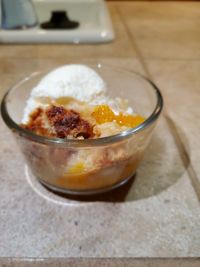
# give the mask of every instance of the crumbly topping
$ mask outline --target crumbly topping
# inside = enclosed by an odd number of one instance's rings
[[[39,135],[50,137],[64,138],[73,139],[80,139],[97,138],[109,136],[117,134],[130,128],[135,127],[143,122],[144,118],[138,115],[134,116],[121,113],[116,115],[109,106],[105,105],[92,106],[73,100],[64,106],[62,105],[51,104],[45,107],[39,107],[34,110],[29,117],[29,122],[21,126]]]
[[[33,112],[31,113],[29,121],[27,124],[22,124],[22,127],[35,133],[44,136],[48,137],[69,138],[78,138],[82,137],[84,139],[92,138],[94,134],[93,133],[93,126],[87,121],[83,119],[79,113],[73,110],[67,109],[61,106],[55,106],[53,105],[45,109],[38,108]]]
[[[52,106],[46,110],[46,114],[51,126],[53,127],[56,133],[57,137],[64,138],[68,136],[78,137],[82,137],[81,136],[85,139],[87,139],[93,136],[93,129],[92,125],[88,122],[86,120],[82,119],[79,113],[73,110],[68,110],[61,106]]]

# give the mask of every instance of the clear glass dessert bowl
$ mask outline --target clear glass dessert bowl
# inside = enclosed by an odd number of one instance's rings
[[[119,97],[123,99],[128,99],[129,105],[138,114],[145,118],[144,122],[134,128],[131,128],[118,134],[101,138],[80,140],[78,139],[71,139],[51,138],[37,135],[32,132],[21,127],[21,122],[26,102],[32,90],[47,72],[39,72],[27,77],[11,88],[3,98],[1,106],[1,111],[4,121],[12,131],[23,153],[30,170],[40,182],[52,190],[65,193],[76,194],[93,194],[107,191],[123,184],[134,175],[143,157],[146,148],[150,140],[152,132],[161,112],[163,105],[163,100],[160,92],[156,86],[148,79],[139,74],[123,69],[99,64],[95,65],[89,64],[87,65],[93,69],[103,78],[107,85],[109,98],[114,98]],[[74,164],[69,167],[69,162]]]

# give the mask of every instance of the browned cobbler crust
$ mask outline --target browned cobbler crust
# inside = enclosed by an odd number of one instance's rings
[[[26,124],[22,124],[21,126],[26,129],[31,131],[39,135],[50,137],[55,137],[55,135],[47,129],[44,125],[43,117],[44,113],[44,110],[41,108],[37,108],[37,109],[33,111],[30,115],[29,122]]]
[[[66,109],[61,106],[56,106],[52,105],[46,109],[38,108],[31,114],[29,122],[25,126],[23,123],[22,127],[35,133],[44,136],[49,137],[68,138],[66,137],[73,138],[83,137],[84,139],[93,137],[93,127],[90,123],[83,119],[81,117],[79,113],[71,109]]]
[[[85,138],[90,138],[93,134],[93,127],[86,120],[82,119],[79,113],[73,110],[68,110],[61,106],[52,106],[46,110],[46,114],[50,124],[54,129],[58,137],[63,138],[70,135],[70,136],[77,137],[81,136]]]

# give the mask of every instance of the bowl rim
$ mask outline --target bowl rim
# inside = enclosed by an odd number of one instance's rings
[[[15,89],[29,80],[45,71],[38,71],[31,74],[22,79],[13,86],[10,87],[4,96],[1,102],[1,114],[3,119],[6,124],[12,131],[17,133],[25,138],[39,143],[60,146],[68,146],[66,147],[73,146],[81,147],[88,146],[86,147],[93,146],[101,146],[106,145],[120,141],[126,139],[150,126],[159,116],[163,108],[163,98],[161,93],[157,86],[150,79],[143,75],[134,71],[123,68],[110,66],[104,63],[103,66],[111,68],[114,70],[116,70],[138,76],[150,84],[156,95],[157,101],[152,113],[145,120],[145,121],[136,127],[126,130],[114,135],[100,138],[92,139],[86,139],[82,140],[78,139],[73,139],[51,138],[47,137],[38,135],[34,133],[29,130],[23,128],[14,121],[10,116],[8,112],[6,102],[7,104],[7,99],[11,91]],[[92,64],[97,66],[100,64]],[[90,68],[91,64],[88,65]]]

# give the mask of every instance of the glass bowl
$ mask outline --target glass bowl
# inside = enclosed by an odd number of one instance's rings
[[[144,122],[136,127],[112,136],[95,139],[79,140],[69,140],[57,138],[49,138],[37,135],[25,129],[20,126],[24,108],[31,91],[48,72],[35,73],[21,81],[9,90],[2,100],[1,110],[3,119],[7,125],[12,131],[24,155],[29,168],[41,183],[55,191],[71,194],[93,194],[107,191],[123,184],[134,175],[143,157],[144,152],[150,140],[153,129],[160,114],[163,106],[163,102],[161,94],[157,87],[148,79],[141,75],[127,70],[99,64],[96,65],[88,64],[88,66],[94,69],[104,80],[107,84],[108,92],[108,96],[116,98],[117,97],[128,99],[130,107],[133,107],[134,111],[145,118]],[[85,167],[83,168],[76,167],[80,165]],[[74,163],[74,167],[69,165]]]

